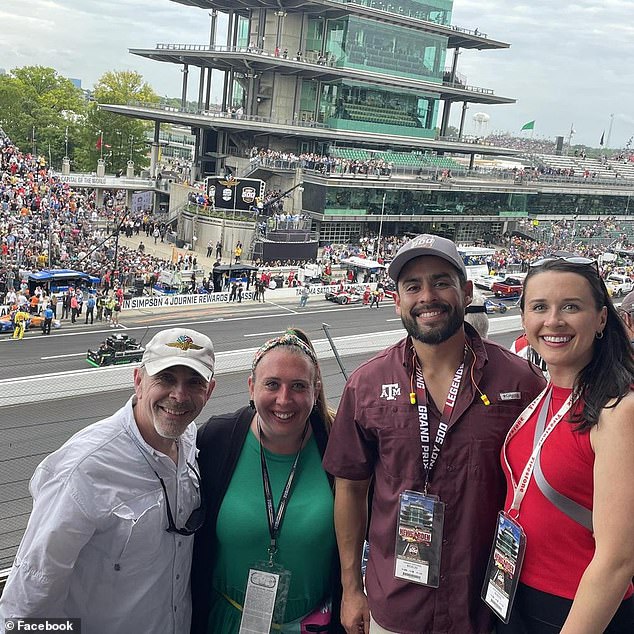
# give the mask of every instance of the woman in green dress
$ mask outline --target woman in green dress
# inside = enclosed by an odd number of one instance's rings
[[[333,484],[320,464],[333,418],[325,399],[320,370],[313,346],[304,332],[294,329],[264,343],[255,356],[249,381],[250,404],[234,413],[210,418],[198,433],[199,461],[206,504],[206,523],[196,536],[192,577],[193,615],[192,632],[203,634],[237,634],[240,628],[250,569],[282,571],[280,585],[287,579],[288,595],[278,606],[271,625],[271,632],[344,632],[339,623],[340,581],[333,518]]]

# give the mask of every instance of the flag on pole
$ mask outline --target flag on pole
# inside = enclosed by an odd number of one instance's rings
[[[100,130],[99,135],[99,137],[96,143],[96,148],[97,150],[101,150],[102,149],[103,141],[103,134]]]
[[[521,131],[526,130],[534,130],[535,124],[535,120],[533,120],[528,122],[522,126]]]
[[[605,131],[603,131],[600,141],[600,146],[603,146],[604,144]]]

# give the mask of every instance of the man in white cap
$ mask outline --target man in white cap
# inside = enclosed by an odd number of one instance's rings
[[[213,391],[215,354],[210,338],[195,331],[179,327],[160,332],[147,344],[140,367],[134,370],[134,394],[117,413],[80,431],[38,466],[30,482],[33,509],[0,603],[0,619],[37,618],[80,618],[83,634],[146,632],[181,634],[189,631],[191,618],[190,573],[194,532],[201,527],[204,516],[204,498],[196,462],[196,427],[194,423]]]
[[[340,556],[343,591],[341,621],[348,634],[421,634],[489,634],[493,629],[493,612],[479,599],[498,512],[504,503],[505,483],[498,456],[507,432],[519,414],[541,390],[545,382],[520,359],[492,341],[484,340],[464,320],[465,308],[472,303],[473,288],[455,244],[443,237],[425,234],[413,238],[398,251],[387,272],[397,285],[396,308],[408,336],[359,367],[348,379],[328,441],[323,467],[336,478],[334,519]],[[364,584],[361,574],[362,545],[366,532],[369,483],[373,484],[369,525],[369,557]]]

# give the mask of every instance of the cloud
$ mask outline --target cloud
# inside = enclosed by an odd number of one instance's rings
[[[631,0],[537,0],[513,2],[506,0],[455,0],[452,21],[455,25],[475,29],[511,44],[511,49],[498,51],[462,51],[457,70],[466,76],[469,84],[493,89],[498,94],[517,99],[517,104],[491,107],[471,104],[469,114],[485,110],[491,117],[488,130],[518,131],[525,121],[536,119],[535,135],[551,137],[568,132],[573,121],[577,132],[575,141],[595,145],[601,133],[609,124],[611,112],[615,114],[611,146],[622,145],[633,135],[631,94],[634,83],[634,24]],[[3,0],[0,6],[0,21],[3,25],[3,45],[0,50],[0,66],[7,69],[27,65],[51,66],[66,76],[81,79],[85,87],[90,87],[108,70],[138,70],[160,95],[181,96],[181,74],[176,66],[147,60],[130,54],[128,48],[152,48],[158,43],[207,43],[209,39],[209,17],[207,11],[164,0]],[[197,72],[190,74],[189,99],[196,99],[198,81]],[[457,104],[452,111],[452,124],[458,124],[461,109]],[[472,120],[467,117],[467,131],[473,130]]]

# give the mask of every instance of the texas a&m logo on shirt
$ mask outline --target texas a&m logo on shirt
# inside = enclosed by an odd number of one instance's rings
[[[381,393],[380,398],[383,398],[387,400],[395,400],[397,396],[400,396],[401,392],[400,387],[398,383],[392,384],[383,384]]]

